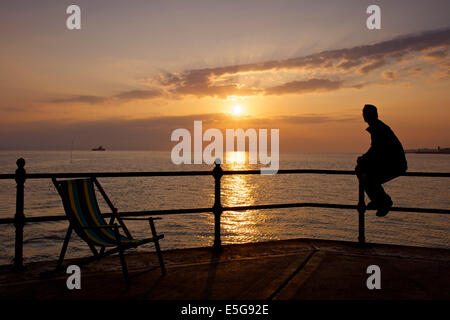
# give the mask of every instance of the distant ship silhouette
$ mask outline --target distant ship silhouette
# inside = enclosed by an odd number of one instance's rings
[[[103,148],[101,145],[96,148],[90,149],[93,151],[104,151],[107,149]]]

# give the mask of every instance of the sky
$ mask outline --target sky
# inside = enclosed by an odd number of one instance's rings
[[[0,149],[66,150],[70,148],[86,150],[101,144],[109,150],[170,150],[174,144],[170,140],[171,132],[179,127],[193,131],[194,120],[202,120],[204,128],[233,129],[279,129],[280,152],[365,152],[370,142],[360,111],[365,103],[377,105],[382,120],[392,127],[406,148],[433,147],[450,147],[449,123],[450,117],[450,2],[446,0],[414,1],[366,1],[358,0],[336,1],[248,1],[244,0],[122,1],[2,1],[0,5]],[[66,7],[76,3],[81,9],[81,30],[68,30]],[[381,9],[381,30],[368,30],[366,7],[376,3]]]

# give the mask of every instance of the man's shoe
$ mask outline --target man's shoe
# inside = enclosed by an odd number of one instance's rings
[[[393,203],[391,199],[389,198],[384,205],[381,206],[378,210],[376,214],[379,217],[383,217],[387,215],[392,207]]]

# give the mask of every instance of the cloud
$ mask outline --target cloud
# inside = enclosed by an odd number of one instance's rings
[[[397,77],[396,72],[388,70],[387,70],[382,73],[382,74],[385,79],[390,80],[395,80]]]
[[[275,73],[284,70],[302,71],[315,70],[325,73],[329,72],[347,79],[352,77],[351,71],[357,70],[359,74],[368,75],[376,70],[393,63],[414,58],[419,55],[424,53],[429,56],[442,57],[445,51],[450,45],[450,29],[442,29],[415,34],[411,34],[372,44],[357,46],[349,48],[325,51],[302,57],[238,65],[232,65],[221,67],[197,69],[158,75],[155,80],[170,93],[178,95],[211,96],[222,97],[232,95],[239,95],[295,93],[299,94],[311,91],[301,89],[310,85],[314,88],[314,83],[319,79],[300,79],[280,84],[267,89],[261,87],[257,88],[245,86],[239,83],[238,77],[247,73],[264,72],[271,72]],[[331,89],[335,90],[353,85],[343,86],[341,80],[334,81],[327,79],[325,75],[322,83],[326,90],[331,83]],[[216,80],[226,75],[236,77],[236,81],[225,85],[217,85]]]
[[[54,99],[49,102],[53,103],[81,103],[96,104],[106,102],[108,99],[104,97],[87,95],[78,95],[80,96],[76,96],[68,98]]]
[[[329,123],[330,122],[347,122],[356,121],[360,119],[360,117],[352,116],[337,116],[318,114],[302,114],[304,115],[280,116],[275,117],[268,119],[264,119],[254,120],[253,123],[258,124],[262,126],[266,125],[268,121],[274,124],[281,124],[285,125],[287,124],[296,125]]]
[[[442,59],[446,58],[448,54],[447,51],[448,50],[442,49],[438,50],[437,50],[430,52],[429,52],[424,56],[426,57],[436,59]]]
[[[119,99],[128,101],[138,99],[150,99],[159,97],[162,95],[162,91],[159,89],[152,89],[150,90],[135,90],[125,91],[115,95],[114,97]]]
[[[100,104],[108,102],[115,100],[119,100],[122,102],[126,102],[135,100],[140,99],[151,99],[160,97],[163,95],[163,91],[158,88],[153,88],[148,90],[136,90],[124,91],[112,96],[107,97],[88,95],[80,95],[67,98],[63,98],[55,99],[48,101],[51,103],[79,103],[96,104]]]
[[[379,68],[387,64],[386,60],[384,59],[378,59],[380,60],[375,60],[363,66],[359,71],[363,74],[367,74],[374,70]]]
[[[265,89],[265,93],[271,95],[277,95],[293,93],[299,94],[301,93],[319,91],[327,91],[336,90],[342,87],[343,81],[340,80],[334,81],[326,79],[312,79],[304,81],[293,81],[285,83],[281,85]]]

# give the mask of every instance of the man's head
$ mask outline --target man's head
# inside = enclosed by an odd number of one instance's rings
[[[378,114],[377,109],[374,105],[368,104],[366,104],[363,109],[363,115],[364,121],[370,124],[377,120],[378,118]]]

